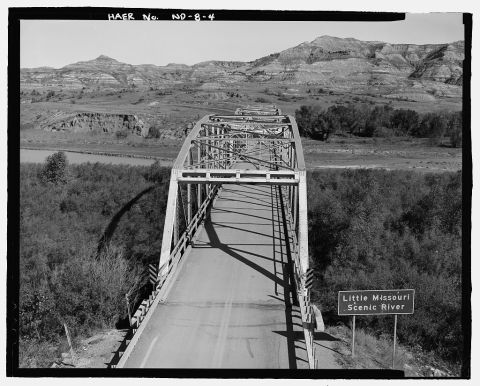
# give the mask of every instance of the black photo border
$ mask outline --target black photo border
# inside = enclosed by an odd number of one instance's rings
[[[172,13],[201,14],[215,13],[215,21],[240,21],[244,20],[267,21],[345,21],[368,22],[405,20],[405,13],[381,12],[307,11],[199,9],[114,8],[110,7],[30,7],[28,8],[9,8],[8,17],[8,145],[7,250],[7,330],[6,375],[10,377],[142,377],[189,378],[249,378],[332,379],[392,379],[405,377],[403,371],[397,370],[289,370],[221,369],[78,369],[19,368],[19,228],[19,199],[20,137],[19,133],[20,115],[20,20],[108,20],[108,13],[132,13],[136,20],[142,20],[142,15],[150,13],[156,15],[159,20],[172,20]],[[472,179],[471,114],[471,61],[472,13],[463,13],[463,20],[465,31],[465,59],[463,69],[463,99],[462,202],[462,291],[463,364],[460,378],[470,379],[471,325],[471,213]]]

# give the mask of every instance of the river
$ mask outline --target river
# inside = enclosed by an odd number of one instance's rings
[[[110,164],[140,166],[148,166],[154,163],[154,159],[130,157],[104,155],[80,153],[67,151],[64,151],[70,164],[77,164],[90,162],[94,163],[98,162],[108,164]],[[53,150],[44,150],[20,149],[20,163],[43,163],[48,156],[56,152]]]

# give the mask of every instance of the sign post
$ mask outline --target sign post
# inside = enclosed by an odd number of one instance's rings
[[[349,315],[353,316],[352,327],[352,357],[355,357],[355,323],[357,315],[394,315],[394,332],[392,362],[392,367],[394,369],[396,349],[396,344],[397,316],[400,314],[413,314],[414,310],[414,300],[415,290],[411,289],[402,289],[398,290],[373,290],[341,291],[338,292],[338,315]]]
[[[352,350],[351,354],[352,358],[354,357],[355,347],[355,315],[353,315],[352,335]]]
[[[394,334],[393,345],[392,362],[392,369],[394,369],[395,360],[396,344],[396,340],[397,322],[397,314],[395,314],[394,317]]]

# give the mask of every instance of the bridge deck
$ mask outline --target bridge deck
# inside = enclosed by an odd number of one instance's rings
[[[284,233],[284,220],[279,195],[279,187],[269,186],[224,185],[211,210],[211,214],[196,240],[194,246],[179,267],[179,273],[169,292],[166,302],[159,304],[124,367],[179,368],[308,368],[299,308],[292,305],[290,265]]]

